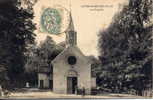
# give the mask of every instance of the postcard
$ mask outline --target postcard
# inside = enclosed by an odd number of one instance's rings
[[[1,0],[0,3],[0,76],[0,98],[13,100],[20,99],[30,100],[37,99],[42,99],[46,100],[58,98],[59,99],[67,98],[74,99],[132,99],[151,99],[153,95],[153,73],[152,60],[153,20],[153,0]]]

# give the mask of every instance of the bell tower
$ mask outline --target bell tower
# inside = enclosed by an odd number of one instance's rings
[[[69,25],[66,31],[66,43],[67,47],[72,46],[76,46],[77,44],[77,32],[75,31],[72,17],[71,13],[70,11],[70,16],[69,14],[70,20]]]

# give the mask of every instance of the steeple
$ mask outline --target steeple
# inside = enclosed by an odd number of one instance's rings
[[[67,47],[70,46],[76,46],[77,44],[77,32],[75,31],[72,17],[71,11],[70,10],[70,15],[69,16],[70,20],[69,21],[69,25],[66,31],[66,41]]]
[[[69,14],[70,19],[69,26],[68,25],[68,30],[72,30],[71,31],[73,30],[74,32],[74,26],[72,16],[70,11],[70,16]]]

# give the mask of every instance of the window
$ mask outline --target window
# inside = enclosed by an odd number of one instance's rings
[[[72,65],[76,64],[77,60],[75,56],[69,56],[67,60],[68,60],[68,64]]]

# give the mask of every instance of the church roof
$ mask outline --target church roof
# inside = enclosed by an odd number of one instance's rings
[[[38,73],[50,73],[51,72],[51,68],[48,66],[41,66],[39,67],[38,68]]]
[[[65,52],[67,52],[71,54],[76,54],[76,56],[79,55],[83,56],[81,57],[83,58],[90,62],[90,59],[82,53],[80,49],[76,46],[70,46],[66,48],[58,55],[56,57],[53,61],[50,62],[53,63],[60,60],[60,58],[63,58],[60,56],[63,56],[68,53]]]
[[[70,11],[70,15],[68,16],[70,16],[70,20],[69,25],[67,29],[67,31],[74,31],[75,29],[74,30],[74,25],[71,13]]]
[[[51,71],[51,66],[48,64],[46,63],[48,62],[40,61],[41,62],[38,67],[38,73],[50,73]]]

